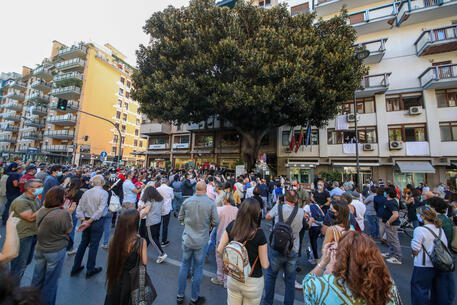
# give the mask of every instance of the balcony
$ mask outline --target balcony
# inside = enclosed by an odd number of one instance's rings
[[[84,58],[86,57],[87,49],[84,45],[80,44],[81,45],[74,45],[70,47],[64,48],[59,50],[57,55],[64,60],[67,60],[75,58]]]
[[[167,143],[164,143],[160,144],[150,144],[148,147],[149,150],[168,150],[169,148],[169,144]]]
[[[382,59],[384,56],[386,51],[385,44],[387,40],[387,37],[386,39],[382,39],[366,42],[361,43],[355,46],[355,47],[365,49],[369,51],[370,51],[370,55],[363,61],[366,64],[372,64],[379,63]]]
[[[19,101],[21,102],[25,100],[25,95],[14,91],[9,93],[2,97]]]
[[[49,67],[48,67],[41,66],[33,70],[32,75],[36,77],[40,78],[46,81],[51,81],[53,77],[51,70]]]
[[[68,101],[66,110],[62,110],[57,108],[57,102],[52,102],[50,105],[50,109],[53,110],[61,112],[71,113],[73,112],[77,112],[79,108],[79,103],[75,101]]]
[[[172,147],[175,151],[176,148],[177,150],[182,149],[189,149],[190,147],[190,143],[174,143]]]
[[[44,81],[40,79],[36,80],[31,84],[31,87],[32,89],[40,91],[46,94],[50,92],[52,88],[51,89],[51,85]]]
[[[3,120],[8,121],[12,121],[17,122],[21,121],[21,116],[15,113],[17,112],[14,111],[12,112],[5,112],[1,114],[0,115],[3,119]]]
[[[453,88],[457,87],[457,64],[450,64],[448,65],[443,65],[439,66],[431,67],[424,71],[419,77],[420,83],[422,88],[427,89],[444,89]]]
[[[366,4],[367,5],[378,2],[380,1],[378,0],[325,0],[314,0],[314,7],[317,15],[321,17],[329,15],[334,13],[338,13],[344,5],[348,10],[359,7]]]
[[[19,128],[19,127],[13,125],[8,123],[3,123],[1,124],[0,125],[0,131],[14,132],[18,132]]]
[[[44,136],[50,138],[64,140],[69,140],[73,139],[75,134],[74,131],[75,130],[48,130],[50,131],[45,131]]]
[[[39,92],[35,92],[35,93],[30,94],[27,98],[29,102],[32,102],[38,104],[46,104],[50,102],[50,96],[48,95],[43,95],[43,94]]]
[[[56,85],[60,85],[62,83],[72,81],[81,81],[83,80],[83,76],[81,73],[77,72],[72,72],[68,73],[63,73],[59,74],[54,77],[54,82]]]
[[[416,52],[417,56],[422,56],[441,53],[449,52],[457,50],[457,26],[454,25],[452,26],[434,29],[422,32],[422,33],[415,43]]]
[[[361,83],[361,89],[356,91],[356,97],[361,98],[373,96],[377,94],[381,94],[387,91],[389,87],[389,77],[391,73],[383,73],[385,74],[380,74],[364,76]]]
[[[10,80],[4,85],[2,89],[9,89],[9,88],[22,91],[25,91],[27,86],[24,82],[16,80]]]
[[[56,152],[71,153],[74,151],[74,147],[71,145],[44,145],[42,148],[43,151],[48,152]]]
[[[426,22],[432,20],[444,18],[457,16],[457,0],[408,0],[401,3],[398,9],[397,21],[397,25],[408,25]]]
[[[43,138],[41,133],[37,132],[23,132],[21,136],[22,139],[31,140],[41,140]]]
[[[59,70],[61,71],[65,71],[69,72],[73,71],[82,72],[84,71],[85,62],[86,61],[79,58],[76,58],[68,60],[62,62],[56,63],[55,67]]]
[[[47,107],[43,106],[30,106],[26,109],[27,113],[32,113],[32,115],[45,116],[47,115],[48,109]]]
[[[161,123],[154,122],[150,123],[146,123],[141,125],[140,128],[140,134],[144,135],[165,134],[170,134],[171,132],[171,124],[169,123]]]
[[[394,2],[389,4],[367,9],[363,11],[360,11],[349,14],[349,18],[348,23],[353,26],[356,31],[358,35],[362,35],[389,29],[394,25],[397,12],[397,8],[398,4]]]
[[[56,97],[69,100],[74,100],[79,99],[81,93],[81,89],[79,87],[73,86],[67,86],[69,87],[57,88],[52,89],[51,94]]]
[[[42,119],[41,120],[36,118],[34,119],[25,119],[24,122],[24,126],[39,128],[41,128],[45,127],[45,121],[46,120]]]
[[[17,141],[17,137],[9,135],[0,135],[0,142],[3,143],[15,143]]]
[[[2,108],[7,109],[18,111],[21,111],[23,107],[23,104],[16,101],[10,101],[1,105]]]
[[[69,114],[64,114],[66,115],[55,116],[51,116],[47,118],[47,121],[48,123],[60,126],[72,126],[76,125],[76,121],[77,119],[75,115]]]

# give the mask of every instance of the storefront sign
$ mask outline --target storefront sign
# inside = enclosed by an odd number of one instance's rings
[[[246,174],[246,170],[245,165],[237,165],[235,169],[235,176],[238,177],[242,175]]]
[[[166,146],[168,145],[164,144],[151,144],[150,146],[149,144],[149,149],[166,149]]]
[[[174,143],[173,145],[173,149],[184,149],[189,148],[189,143]]]

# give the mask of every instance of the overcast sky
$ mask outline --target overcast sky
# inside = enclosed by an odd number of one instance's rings
[[[60,0],[12,0],[2,1],[0,23],[1,34],[0,55],[0,72],[20,72],[23,65],[33,68],[44,58],[50,56],[52,40],[57,40],[65,44],[69,45],[79,41],[95,42],[101,45],[109,42],[127,56],[129,63],[136,64],[135,51],[140,43],[145,43],[149,40],[142,30],[145,20],[151,16],[153,12],[162,10],[169,5],[180,7],[188,4],[189,0],[80,0],[76,1]]]

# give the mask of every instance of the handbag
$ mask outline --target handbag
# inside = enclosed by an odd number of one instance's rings
[[[112,193],[111,196],[109,205],[108,209],[113,213],[120,211],[122,208],[121,204],[120,203],[120,199],[114,192],[110,192]]]
[[[133,305],[152,305],[157,296],[157,293],[147,272],[146,267],[141,261],[142,238],[138,238],[136,248],[138,255],[136,266],[129,271],[130,282],[131,292],[130,291],[131,303]]]

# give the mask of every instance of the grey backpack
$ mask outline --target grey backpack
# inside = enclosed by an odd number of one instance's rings
[[[435,269],[442,272],[453,272],[455,269],[455,264],[452,256],[447,246],[441,241],[442,229],[439,229],[439,237],[431,229],[426,226],[422,227],[426,229],[432,233],[435,238],[433,242],[434,246],[430,254],[422,244],[424,252],[423,257],[423,265],[425,265],[425,252],[429,256],[432,263]]]

